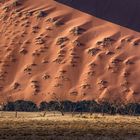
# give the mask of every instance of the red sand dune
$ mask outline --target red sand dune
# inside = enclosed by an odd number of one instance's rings
[[[31,100],[37,103],[44,101],[49,101],[58,98],[62,100],[70,100],[74,101],[81,100],[104,100],[124,102],[140,102],[140,33],[131,30],[120,26],[97,18],[66,6],[52,0],[25,0],[18,2],[11,0],[5,0],[0,6],[0,76],[0,102],[23,99],[24,100]]]

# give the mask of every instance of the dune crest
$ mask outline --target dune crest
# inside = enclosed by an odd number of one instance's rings
[[[0,39],[1,37],[0,49],[0,102],[4,102],[21,99],[26,100],[31,100],[37,103],[44,101],[54,100],[58,98],[61,100],[70,100],[74,101],[83,100],[104,100],[124,102],[140,102],[140,78],[139,80],[140,72],[140,33],[134,31],[92,16],[61,4],[52,0],[34,0],[34,3],[30,0],[8,0],[0,4]]]

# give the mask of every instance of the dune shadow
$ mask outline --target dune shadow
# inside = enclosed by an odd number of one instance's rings
[[[120,25],[131,29],[139,32],[140,30],[140,0],[56,0],[56,1],[67,5],[74,8],[92,15],[105,20],[115,23]]]

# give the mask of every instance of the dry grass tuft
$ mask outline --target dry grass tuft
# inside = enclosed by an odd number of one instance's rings
[[[17,140],[15,139],[26,140],[31,139],[38,140],[36,139],[45,140],[52,139],[52,140],[57,138],[58,140],[61,139],[67,140],[72,139],[81,140],[79,139],[87,140],[94,139],[92,138],[99,140],[112,140],[110,139],[117,140],[127,140],[131,139],[135,140],[139,140],[140,136],[140,117],[122,116],[110,116],[108,115],[102,116],[99,114],[95,114],[92,116],[88,115],[90,114],[85,114],[81,116],[77,114],[73,117],[68,113],[64,115],[66,116],[61,116],[61,114],[57,113],[51,113],[47,112],[46,117],[41,117],[42,113],[38,112],[39,113],[33,113],[19,112],[18,114],[18,118],[14,118],[15,114],[16,113],[8,112],[3,112],[1,117],[0,120],[0,139],[3,140]]]

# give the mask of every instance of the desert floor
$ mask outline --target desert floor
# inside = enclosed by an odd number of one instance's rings
[[[22,112],[18,112],[18,116],[19,117],[15,118],[15,112],[1,112],[0,123],[0,140],[34,140],[66,140],[64,139],[69,140],[69,139],[74,140],[82,140],[80,139],[87,140],[121,140],[139,140],[140,138],[140,117],[136,116],[132,117],[128,116],[121,116],[117,115],[115,116],[111,116],[107,115],[103,116],[99,114],[95,114],[91,116],[88,114],[84,114],[81,116],[77,113],[73,118],[70,113],[66,113],[65,116],[60,116],[62,115],[57,112],[47,112],[46,116],[42,117],[43,112],[32,113]]]

